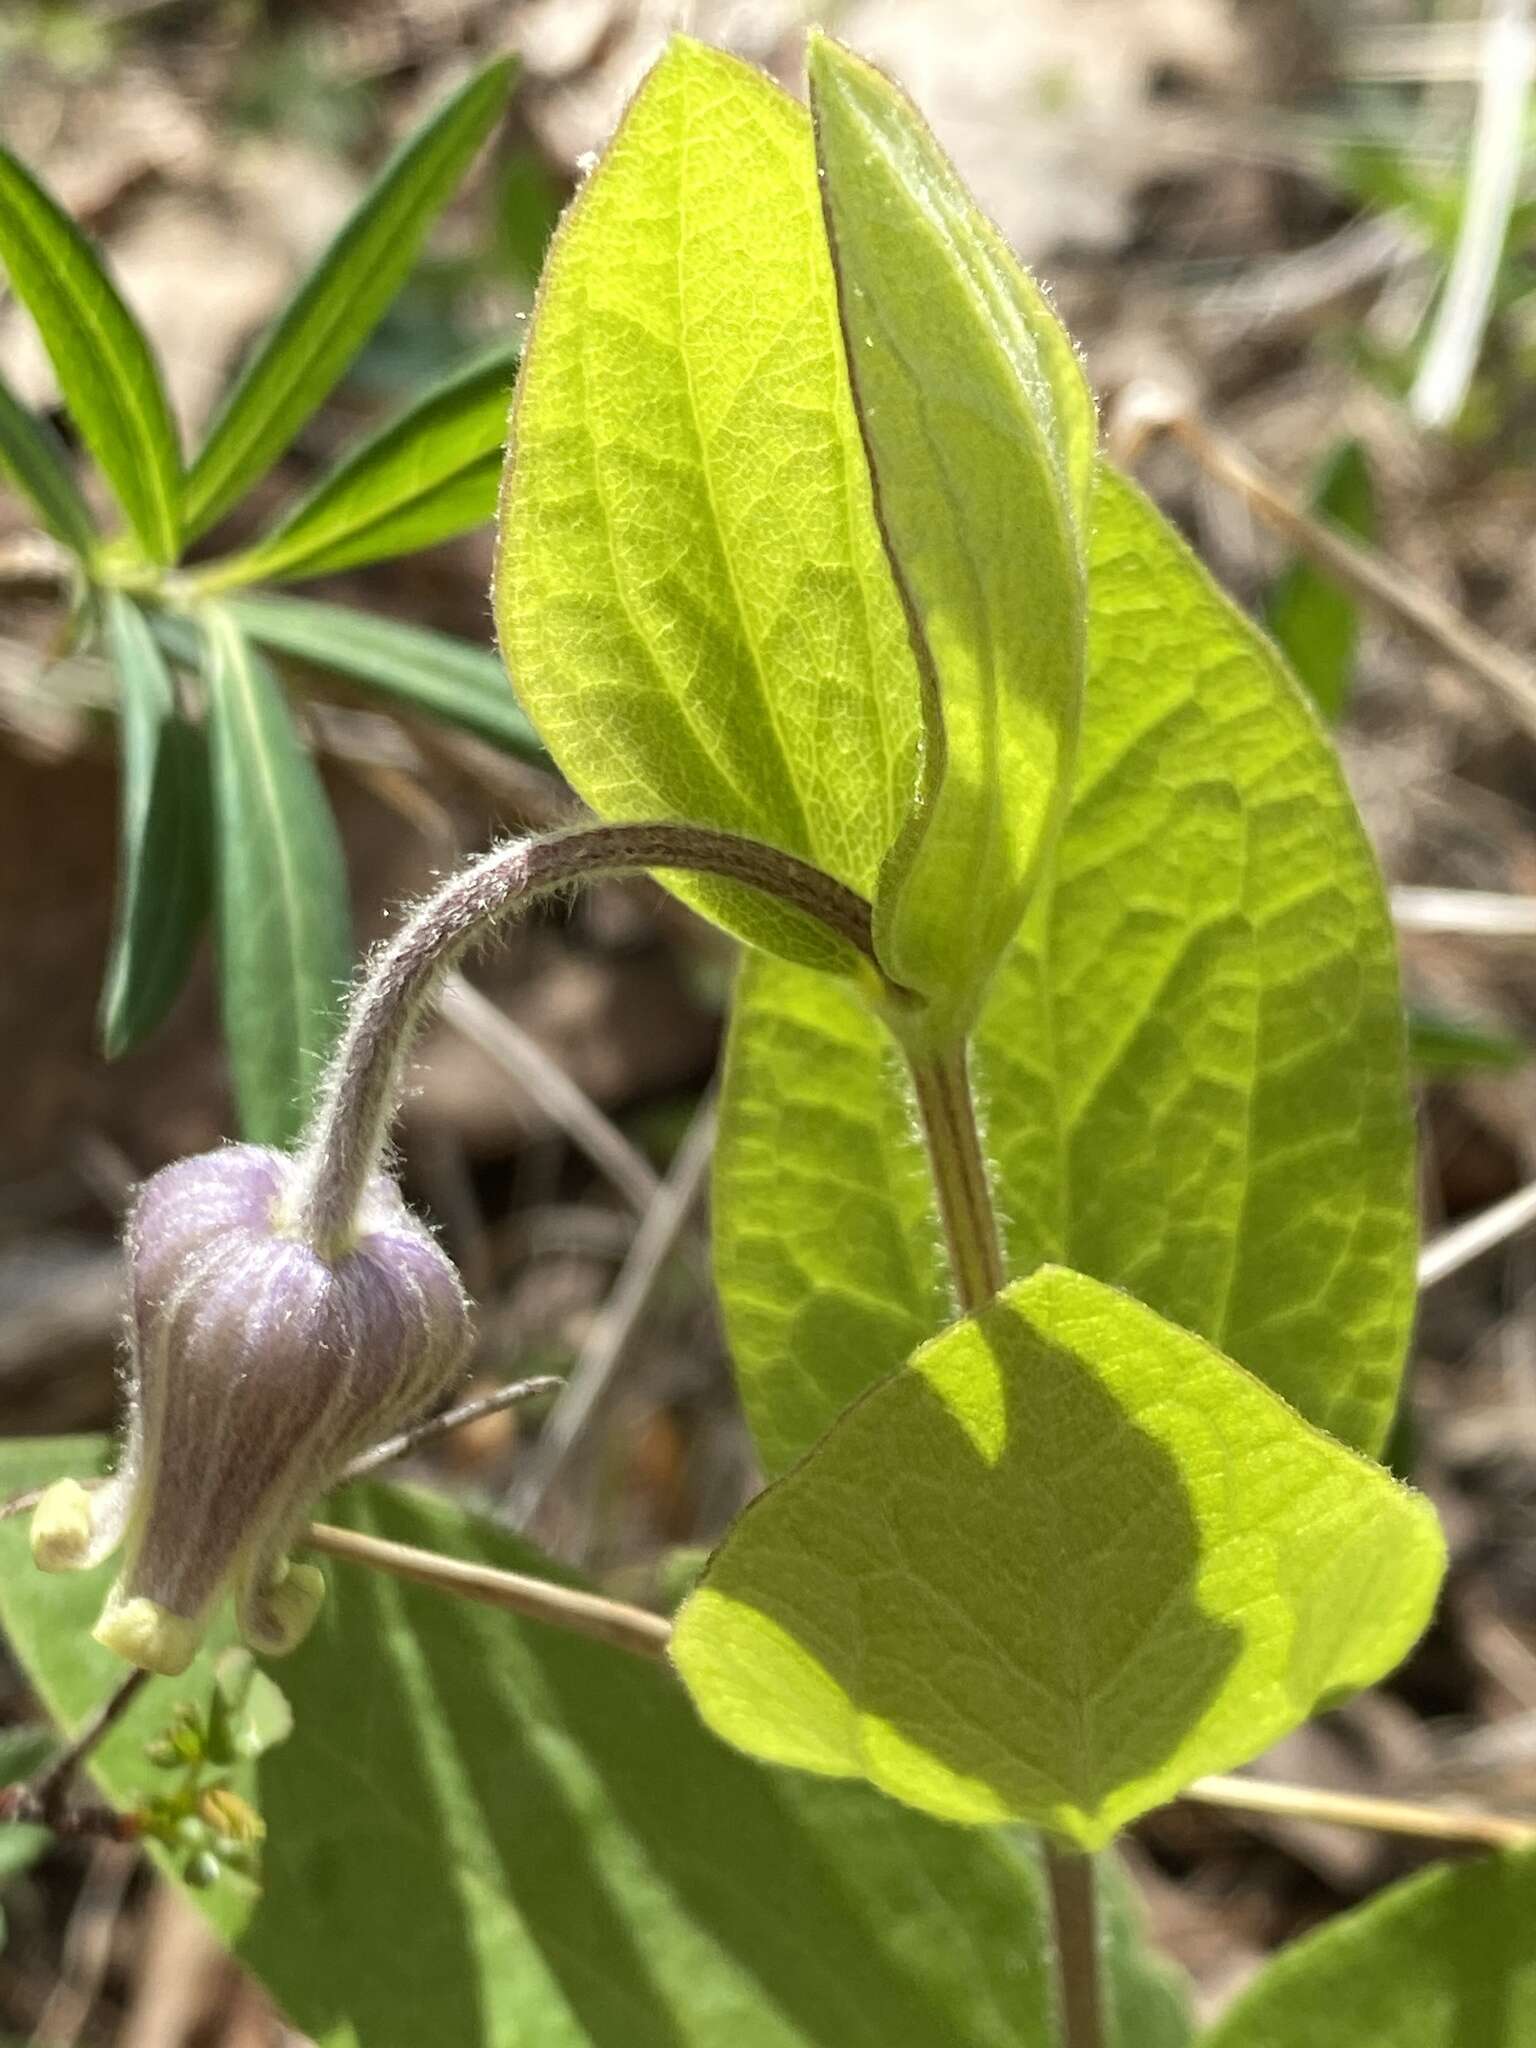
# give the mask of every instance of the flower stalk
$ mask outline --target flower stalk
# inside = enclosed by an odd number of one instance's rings
[[[462,951],[535,901],[597,877],[658,868],[715,876],[765,892],[832,934],[874,979],[870,907],[861,897],[811,865],[752,840],[684,824],[590,825],[500,846],[451,877],[373,958],[358,987],[313,1120],[296,1156],[242,1144],[167,1167],[141,1189],[126,1238],[132,1297],[127,1445],[119,1470],[100,1487],[63,1479],[40,1496],[32,1521],[33,1558],[46,1571],[89,1568],[122,1546],[125,1561],[96,1627],[97,1639],[140,1668],[175,1676],[192,1661],[219,1598],[233,1592],[239,1630],[252,1648],[274,1655],[294,1648],[315,1620],[325,1587],[319,1567],[290,1558],[310,1506],[380,1439],[392,1440],[451,1391],[471,1347],[470,1310],[453,1264],[407,1206],[383,1163],[410,1047],[437,986]]]

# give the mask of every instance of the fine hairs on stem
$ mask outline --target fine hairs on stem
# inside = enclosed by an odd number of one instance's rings
[[[731,880],[771,896],[812,919],[874,966],[870,906],[858,894],[804,861],[748,838],[684,824],[644,823],[584,827],[504,844],[457,873],[416,909],[400,932],[375,955],[351,1003],[350,1014],[304,1145],[284,1224],[329,1258],[345,1252],[356,1238],[359,1206],[380,1161],[398,1103],[406,1056],[435,989],[450,965],[503,919],[578,882],[649,870],[687,871]]]

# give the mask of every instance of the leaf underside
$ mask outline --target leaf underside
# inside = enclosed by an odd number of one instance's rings
[[[1094,521],[1087,721],[1069,816],[1042,892],[1002,965],[979,1024],[975,1070],[1011,1273],[1054,1259],[1129,1290],[1265,1379],[1312,1421],[1361,1450],[1379,1448],[1392,1412],[1414,1299],[1413,1145],[1394,943],[1379,875],[1330,748],[1294,682],[1138,492],[1104,471]],[[901,1364],[952,1313],[936,1221],[901,1070],[863,1006],[827,979],[759,958],[746,964],[735,1007],[716,1174],[717,1273],[738,1377],[763,1459],[776,1472],[807,1449],[858,1393]]]
[[[536,733],[514,699],[501,664],[490,650],[436,631],[310,599],[264,595],[230,599],[226,608],[246,633],[265,648],[344,675],[400,707],[466,729],[534,765],[548,768],[548,757]]]
[[[807,1457],[740,1516],[677,1621],[672,1655],[709,1726],[753,1755],[832,1776],[863,1776],[895,1797],[953,1821],[1025,1820],[1091,1849],[1199,1776],[1247,1761],[1318,1708],[1375,1680],[1402,1658],[1428,1620],[1444,1559],[1433,1509],[1370,1462],[1309,1427],[1268,1389],[1203,1343],[1101,1283],[1049,1266],[937,1338],[850,1409]]]
[[[143,613],[127,598],[115,593],[106,599],[107,643],[120,684],[120,860],[113,937],[101,999],[101,1033],[105,1055],[116,1058],[149,1035],[160,1023],[183,986],[205,920],[210,896],[211,848],[207,749],[201,729],[181,714],[164,660]]]
[[[1041,858],[1058,823],[1077,732],[1083,677],[1083,539],[1096,430],[1094,405],[1070,342],[1038,289],[979,210],[910,101],[877,71],[824,37],[812,35],[808,57],[811,109],[849,373],[890,567],[907,615],[923,686],[922,785],[880,878],[875,907],[875,946],[888,976],[929,1000],[928,1030],[941,1037],[972,1022],[979,996],[1021,917]]]
[[[500,642],[515,689],[574,788],[605,818],[670,816],[751,835],[812,861],[869,897],[915,787],[919,705],[907,632],[881,547],[847,382],[807,116],[754,70],[678,38],[646,82],[554,240],[516,394],[494,590]],[[677,881],[678,891],[746,937],[796,959],[847,971],[853,956],[800,917],[726,885]]]

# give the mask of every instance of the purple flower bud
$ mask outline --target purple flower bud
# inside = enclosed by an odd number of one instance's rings
[[[355,1455],[423,1413],[450,1387],[462,1369],[470,1336],[467,1304],[452,1264],[385,1176],[369,1183],[351,1247],[328,1259],[288,1228],[285,1210],[297,1163],[266,1148],[239,1145],[172,1164],[145,1183],[129,1226],[131,1382],[127,1450],[118,1474],[93,1493],[65,1480],[42,1497],[33,1520],[33,1554],[44,1569],[89,1567],[125,1543],[124,1566],[94,1633],[133,1663],[173,1675],[187,1667],[222,1591],[233,1590],[239,1628],[253,1648],[275,1654],[294,1647],[313,1620],[324,1586],[317,1566],[289,1563],[285,1552],[310,1506]]]

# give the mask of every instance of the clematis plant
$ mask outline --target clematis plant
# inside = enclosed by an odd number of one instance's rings
[[[570,1662],[533,1630],[475,1636],[419,1607],[330,1603],[291,1669],[321,1713],[361,1656],[377,1664],[380,1799],[327,1779],[314,1821],[297,1787],[306,1717],[262,1780],[301,1840],[245,1938],[280,1999],[327,2040],[585,2040],[631,2048],[639,2012],[657,2040],[1088,2048],[1190,2039],[1188,2021],[1127,1928],[1110,1849],[1117,1830],[1394,1668],[1428,1621],[1444,1561],[1433,1510],[1377,1462],[1397,1397],[1413,1295],[1413,1159],[1395,955],[1382,884],[1327,739],[1273,648],[1222,596],[1152,506],[1098,455],[1095,402],[1071,341],[903,95],[848,50],[812,38],[809,113],[753,70],[680,39],[653,71],[555,237],[513,404],[493,591],[501,647],[522,703],[596,821],[497,848],[443,884],[367,967],[296,1150],[232,1149],[158,1175],[133,1221],[133,1412],[121,1475],[98,1494],[67,1480],[36,1511],[38,1562],[85,1565],[121,1537],[127,1557],[97,1634],[133,1661],[180,1670],[228,1586],[253,1646],[289,1648],[316,1615],[317,1580],[286,1556],[307,1508],[362,1444],[445,1391],[462,1361],[467,1315],[455,1276],[387,1177],[386,1146],[412,1038],[443,969],[510,915],[595,877],[647,871],[746,942],[724,1081],[713,1221],[719,1288],[744,1405],[771,1483],[733,1523],[670,1631],[676,1676]],[[445,1849],[430,1896],[448,1928],[374,1892],[355,1948],[311,1971],[313,1903],[337,1895],[329,1835],[355,1823],[407,1861]],[[453,1530],[466,1551],[548,1571],[483,1523],[382,1495],[385,1525]],[[1223,2048],[1284,2042],[1261,1995]]]

